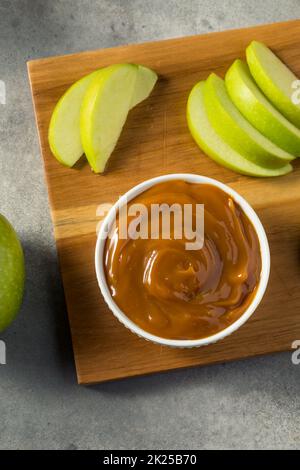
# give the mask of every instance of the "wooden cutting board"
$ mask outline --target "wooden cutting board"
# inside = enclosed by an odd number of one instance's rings
[[[234,59],[244,57],[245,48],[252,39],[264,41],[300,76],[300,20],[276,24],[136,45],[132,45],[30,61],[28,67],[36,118],[49,193],[51,211],[71,329],[78,380],[82,385],[167,370],[226,361],[279,351],[289,350],[293,341],[300,338],[300,165],[296,161],[294,172],[287,176],[271,179],[256,179],[239,175],[219,166],[202,153],[191,138],[186,123],[185,110],[188,94],[192,86],[213,71],[222,76]],[[249,201],[257,211],[265,227],[270,243],[272,265],[270,282],[262,304],[250,320],[234,334],[219,343],[204,348],[181,350],[155,345],[137,337],[122,326],[113,316],[105,305],[97,285],[94,267],[94,251],[96,239],[96,226],[100,219],[96,214],[97,206],[105,202],[115,202],[119,196],[138,183],[151,177],[174,172],[188,172],[210,176],[230,185]],[[131,112],[117,147],[113,154],[106,175],[95,176],[84,159],[73,169],[64,168],[52,156],[46,139],[50,116],[58,99],[73,82],[96,69],[113,63],[136,62],[152,68],[158,72],[160,79],[151,96]]]

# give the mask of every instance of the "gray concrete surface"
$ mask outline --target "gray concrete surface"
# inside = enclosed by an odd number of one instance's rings
[[[115,0],[65,0],[0,0],[0,79],[5,81],[7,89],[7,105],[0,105],[0,211],[8,217],[18,230],[25,249],[27,268],[27,287],[25,301],[20,315],[12,327],[0,336],[7,343],[7,365],[0,367],[0,448],[39,449],[148,449],[279,448],[292,449],[300,446],[300,407],[299,403],[300,367],[292,365],[289,353],[228,364],[129,380],[87,388],[76,385],[72,352],[55,249],[26,69],[27,59],[127,43],[178,36],[300,17],[300,0],[229,1]]]

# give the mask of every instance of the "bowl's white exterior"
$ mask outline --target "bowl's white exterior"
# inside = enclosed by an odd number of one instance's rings
[[[250,205],[235,191],[228,186],[214,179],[204,176],[193,174],[169,174],[150,179],[143,182],[134,187],[119,199],[106,216],[101,226],[98,236],[95,253],[95,261],[96,273],[99,287],[106,302],[111,311],[123,325],[139,336],[147,340],[163,345],[182,348],[198,347],[208,345],[226,337],[235,331],[248,320],[258,306],[264,294],[268,283],[270,268],[270,252],[267,237],[263,227],[258,217]],[[113,222],[116,211],[123,205],[125,201],[129,201],[138,195],[156,184],[172,180],[183,180],[192,183],[201,183],[214,185],[233,197],[233,198],[241,207],[255,228],[260,244],[262,263],[261,275],[259,285],[255,296],[252,302],[242,315],[232,324],[225,329],[211,336],[196,340],[179,340],[162,338],[152,334],[142,329],[129,319],[116,304],[112,298],[106,280],[104,269],[103,257],[106,239],[105,235]]]

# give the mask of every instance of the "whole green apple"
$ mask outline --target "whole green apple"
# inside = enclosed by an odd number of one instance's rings
[[[3,331],[15,318],[19,310],[22,301],[24,289],[25,274],[24,257],[22,247],[16,234],[13,228],[6,218],[0,214],[0,331]]]

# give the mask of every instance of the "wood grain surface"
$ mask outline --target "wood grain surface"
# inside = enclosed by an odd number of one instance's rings
[[[226,361],[290,349],[292,341],[300,338],[300,167],[296,161],[294,172],[287,176],[271,179],[257,179],[239,175],[219,166],[202,153],[192,139],[187,128],[185,113],[187,97],[192,86],[213,71],[222,76],[234,59],[244,57],[245,48],[252,39],[265,41],[300,77],[300,20],[251,28],[114,48],[30,61],[28,67],[36,118],[49,193],[51,211],[70,323],[78,380],[82,385],[167,370]],[[138,183],[151,177],[174,172],[195,173],[210,176],[230,185],[249,201],[257,211],[265,227],[269,239],[271,252],[271,276],[266,294],[259,308],[249,321],[235,333],[219,343],[204,348],[181,350],[155,345],[137,337],[120,325],[105,305],[97,285],[94,266],[94,253],[96,238],[96,226],[100,219],[96,212],[98,205],[105,202],[114,203],[119,196]],[[72,83],[97,68],[120,62],[136,62],[152,68],[158,72],[160,78],[150,98],[131,111],[118,145],[111,158],[105,175],[94,176],[84,158],[72,170],[60,165],[52,156],[48,145],[47,134],[50,117],[57,100]]]

